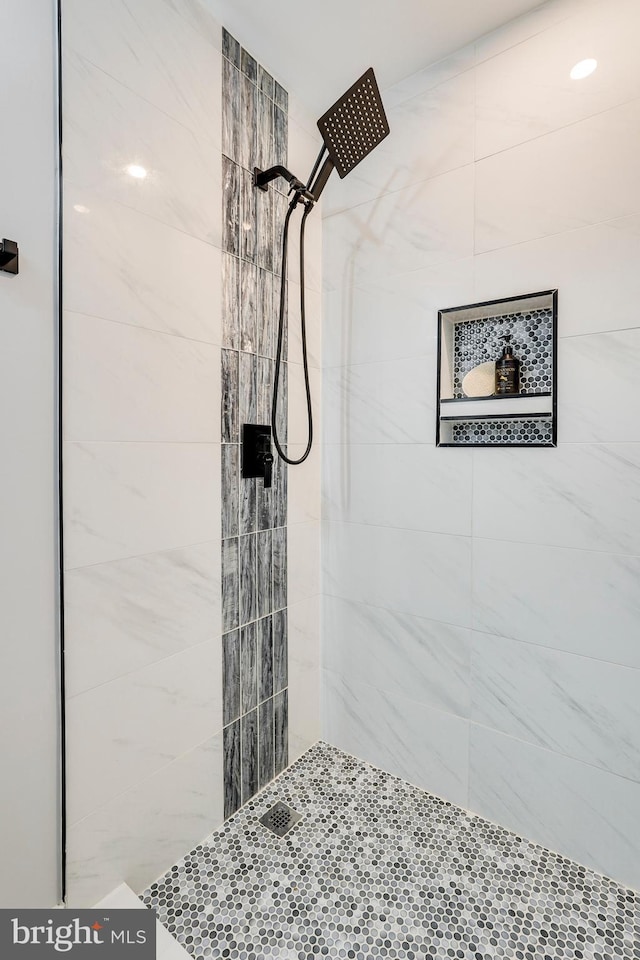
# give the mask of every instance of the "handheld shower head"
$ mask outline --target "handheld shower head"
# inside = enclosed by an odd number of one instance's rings
[[[333,169],[337,170],[341,179],[357,166],[390,132],[388,123],[373,69],[369,68],[318,121],[317,125],[323,139],[323,144],[306,185],[282,166],[275,166],[265,171],[254,168],[254,186],[267,191],[269,182],[279,176],[288,181],[293,194],[283,229],[281,287],[277,346],[272,407],[272,436],[278,454],[286,463],[294,465],[304,462],[310,453],[313,440],[313,420],[307,356],[305,318],[304,233],[306,220],[320,196]],[[277,430],[278,391],[280,374],[284,325],[287,271],[287,250],[289,223],[293,211],[300,202],[305,207],[300,229],[300,297],[301,335],[308,418],[308,441],[304,453],[297,459],[290,458],[281,445]]]

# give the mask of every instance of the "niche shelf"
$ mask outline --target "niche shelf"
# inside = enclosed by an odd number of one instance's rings
[[[556,375],[557,333],[557,289],[543,292],[444,309],[438,312],[438,356],[436,444],[443,447],[462,446],[557,446],[557,398]],[[466,397],[461,384],[467,373],[480,364],[495,361],[501,354],[504,334],[511,334],[514,355],[520,360],[520,393],[502,396],[491,393],[481,397]]]

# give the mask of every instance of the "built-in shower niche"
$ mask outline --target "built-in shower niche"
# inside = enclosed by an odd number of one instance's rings
[[[557,289],[521,296],[443,309],[438,312],[438,355],[436,444],[441,447],[464,446],[555,446],[557,433],[556,398]],[[484,367],[476,373],[482,395],[468,396],[463,388],[465,377],[482,364],[491,364],[499,358],[505,343],[504,336],[510,336],[514,356],[520,361],[518,393],[496,396],[491,367]],[[478,393],[477,382],[472,392]]]

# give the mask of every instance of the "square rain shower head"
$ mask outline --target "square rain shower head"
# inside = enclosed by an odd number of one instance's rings
[[[342,179],[362,160],[389,134],[389,127],[380,95],[373,68],[369,68],[323,116],[318,120],[317,124],[332,162]]]

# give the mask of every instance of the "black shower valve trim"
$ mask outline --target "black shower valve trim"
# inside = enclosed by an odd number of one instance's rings
[[[17,242],[7,239],[3,239],[0,243],[0,271],[15,275],[19,274],[19,250]]]

